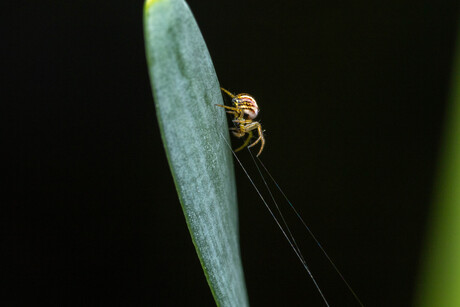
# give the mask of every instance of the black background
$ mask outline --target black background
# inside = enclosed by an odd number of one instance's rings
[[[412,302],[426,227],[452,65],[458,3],[454,1],[307,1],[275,2],[238,0],[234,1],[188,1],[205,38],[221,84],[233,92],[250,92],[258,100],[267,143],[262,158],[366,306],[407,306]],[[142,1],[38,1],[1,8],[2,118],[5,187],[1,218],[3,301],[9,305],[22,305],[29,302],[74,306],[101,305],[214,306],[213,301],[183,218],[160,138],[145,62],[142,21]],[[240,211],[241,250],[250,302],[254,306],[323,306],[321,298],[241,170],[236,166]],[[352,306],[356,305],[337,275],[294,219],[290,219],[314,274],[332,306]],[[251,168],[247,152],[240,153],[243,162]]]

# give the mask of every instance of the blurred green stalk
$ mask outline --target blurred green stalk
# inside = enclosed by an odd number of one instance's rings
[[[460,27],[457,32],[457,41],[449,103],[446,112],[446,121],[440,158],[437,174],[433,206],[427,239],[427,243],[421,269],[415,304],[417,306],[443,306],[460,306]]]

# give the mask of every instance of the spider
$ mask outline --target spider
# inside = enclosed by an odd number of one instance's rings
[[[222,107],[228,110],[227,113],[235,115],[232,121],[237,126],[230,128],[230,129],[235,137],[242,138],[247,132],[248,136],[243,145],[235,150],[236,153],[247,146],[249,148],[255,146],[259,142],[261,142],[261,146],[259,151],[257,157],[262,153],[265,144],[265,140],[261,124],[257,121],[252,121],[258,116],[259,108],[254,98],[248,94],[243,93],[234,95],[222,87],[221,90],[231,97],[234,107],[227,106],[218,104],[217,106]],[[253,136],[252,130],[258,129],[258,139],[248,146],[249,142]]]

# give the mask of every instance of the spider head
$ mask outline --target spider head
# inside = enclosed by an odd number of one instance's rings
[[[259,112],[259,108],[254,98],[248,94],[243,93],[236,95],[233,99],[234,104],[235,103],[236,107],[243,110],[244,114],[248,116],[249,119],[253,119],[256,118]]]

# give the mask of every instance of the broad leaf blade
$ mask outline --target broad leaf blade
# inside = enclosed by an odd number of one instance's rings
[[[231,154],[224,142],[222,136],[229,142],[225,113],[214,105],[223,103],[219,85],[207,48],[194,18],[185,2],[181,0],[151,0],[145,2],[144,15],[144,23],[146,50],[152,89],[160,128],[165,149],[189,230],[208,282],[217,304],[221,306],[244,306],[248,304],[239,250],[236,191]]]

